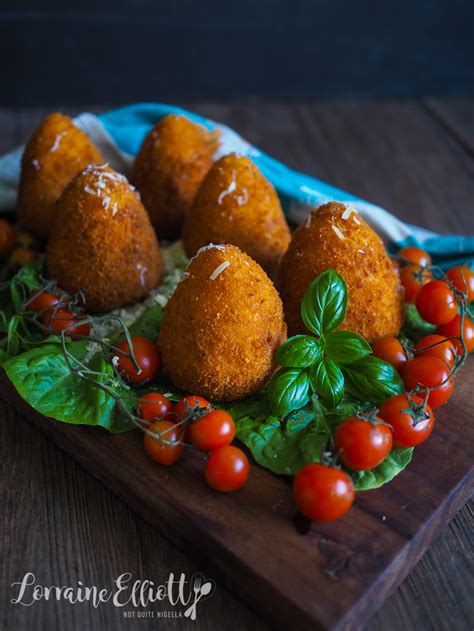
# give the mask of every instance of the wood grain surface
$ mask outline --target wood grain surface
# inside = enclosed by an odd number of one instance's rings
[[[276,104],[242,105],[193,104],[195,109],[231,125],[262,148],[298,168],[320,176],[397,212],[401,217],[444,232],[474,232],[471,202],[474,187],[472,157],[458,138],[469,134],[469,117],[453,113],[450,120],[442,113],[450,104],[429,102],[425,103]],[[39,606],[27,612],[4,605],[9,599],[8,584],[29,569],[44,573],[43,582],[67,583],[86,574],[89,581],[100,583],[117,575],[119,566],[142,577],[168,573],[176,560],[178,569],[193,567],[181,554],[166,546],[158,531],[145,525],[46,442],[43,437],[8,409],[5,414],[2,466],[2,505],[6,505],[6,526],[3,541],[7,553],[2,555],[2,608],[5,628],[114,628],[134,626],[130,621],[123,622],[116,611],[92,611],[62,606]],[[460,480],[472,459],[461,418],[467,413],[461,399],[469,399],[469,378],[462,376],[454,402],[439,415],[439,435],[419,450],[412,466],[393,484],[361,497],[351,519],[353,527],[364,526],[368,537],[345,567],[334,566],[335,559],[344,560],[354,541],[319,528],[316,536],[318,553],[329,560],[329,574],[341,575],[349,583],[348,602],[364,582],[373,580],[373,567],[382,567],[386,559],[377,559],[367,551],[377,543],[368,534],[378,532],[379,518],[386,516],[384,534],[398,546],[424,523],[428,533],[440,516],[433,512],[433,489],[447,497],[455,479]],[[470,628],[474,619],[468,596],[473,588],[467,553],[472,553],[472,525],[467,507],[403,586],[369,624],[370,628]],[[222,588],[222,583],[198,624],[202,628],[263,628],[259,620]],[[235,523],[218,538],[235,537],[235,526],[240,525],[239,547],[255,540],[252,524],[253,502],[258,501],[250,486],[248,500],[222,501],[221,510],[235,510]],[[0,113],[0,125],[11,143],[1,147],[3,151],[25,138],[42,113]],[[233,588],[233,594],[251,596],[257,588],[251,574]],[[367,607],[378,606],[394,577],[383,577],[384,588],[374,589]],[[113,438],[102,434],[100,440],[94,433],[94,466],[100,468],[107,450],[100,452],[102,440]],[[270,515],[280,527],[290,508],[284,499]],[[342,580],[329,583],[327,575],[321,580],[321,598],[330,597]],[[278,553],[268,555],[283,589],[286,567],[277,565]],[[269,491],[280,502],[286,491],[272,475]],[[256,554],[256,558],[271,548],[271,531]],[[194,554],[207,567],[205,542]],[[277,614],[286,610],[285,601],[269,603]],[[267,474],[255,467],[253,471],[257,486]],[[409,506],[402,510],[406,488],[411,489]],[[194,472],[201,463],[191,460],[184,469]],[[121,463],[119,445],[112,456],[119,468]],[[148,476],[137,481],[150,492]],[[300,596],[306,603],[310,599],[301,585]],[[150,495],[135,508],[143,512]],[[88,459],[91,455],[78,449],[78,458]],[[57,424],[62,437],[71,429]],[[451,461],[444,456],[446,449],[457,457]],[[143,474],[126,470],[127,479]],[[326,621],[327,625],[338,614],[333,610]],[[398,572],[403,571],[404,558],[399,559]],[[230,558],[222,557],[217,563],[228,564]],[[167,622],[163,628],[175,628],[172,620]],[[268,608],[262,605],[257,613],[263,615]],[[421,465],[429,456],[431,468]],[[190,505],[196,504],[196,496],[190,495]],[[230,560],[239,568],[241,558]],[[205,488],[199,502],[206,502]],[[317,598],[310,608],[318,610]],[[93,497],[84,491],[89,484]],[[83,442],[75,435],[76,447]]]

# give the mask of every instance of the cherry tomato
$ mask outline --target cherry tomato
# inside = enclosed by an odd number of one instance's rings
[[[15,246],[16,238],[15,232],[12,226],[9,222],[4,219],[0,219],[0,253],[1,255],[9,253]]]
[[[208,413],[207,415],[192,422],[190,430],[191,441],[196,447],[205,451],[212,451],[231,443],[235,435],[235,425],[232,416],[223,410],[215,410]]]
[[[432,410],[428,404],[423,407],[423,400],[419,397],[415,395],[408,396],[403,394],[391,398],[382,403],[379,410],[379,416],[393,427],[393,444],[395,448],[401,448],[414,447],[425,441],[430,435],[433,429],[434,423],[434,418]],[[411,401],[415,409],[410,413],[412,406]]]
[[[185,447],[181,441],[182,430],[171,421],[165,420],[159,420],[152,425],[148,430],[159,436],[155,438],[146,433],[144,437],[144,448],[149,457],[156,462],[163,465],[173,465],[181,456]]]
[[[406,265],[401,271],[400,276],[400,280],[405,289],[405,302],[412,304],[414,303],[418,293],[423,286],[431,280],[431,276],[428,270],[422,270],[418,265]]]
[[[39,290],[33,294],[25,305],[28,310],[33,311],[42,311],[48,308],[51,308],[63,302],[61,298],[47,291]]]
[[[424,267],[424,266],[431,265],[432,261],[431,256],[424,250],[420,248],[416,247],[405,247],[400,250],[398,254],[403,260],[416,265]]]
[[[450,373],[449,369],[445,362],[436,357],[428,356],[422,356],[409,361],[402,372],[402,377],[407,391],[413,390],[418,383],[428,388],[433,388],[444,382],[449,377]],[[431,408],[434,409],[444,404],[451,397],[454,387],[454,382],[452,378],[442,385],[442,386],[431,391],[428,398],[428,402]]]
[[[428,356],[437,357],[445,362],[450,369],[453,365],[456,357],[456,350],[454,344],[443,336],[435,334],[423,337],[416,345],[415,355],[416,357],[423,356]]]
[[[448,284],[443,281],[437,280],[433,280],[421,288],[416,298],[416,307],[420,315],[425,321],[436,325],[440,325],[449,322],[456,316],[458,304]]]
[[[187,417],[195,407],[199,406],[199,409],[211,408],[211,404],[204,398],[199,396],[190,395],[185,397],[175,405],[174,411],[179,417],[183,419]]]
[[[318,463],[311,463],[303,467],[297,474],[294,479],[292,488],[294,501],[299,509],[308,519],[325,522],[335,520],[345,514],[352,506],[355,495],[353,482],[347,473],[337,468],[328,466]]]
[[[140,370],[137,370],[130,356],[119,354],[114,355],[114,360],[119,370],[129,381],[137,383],[143,383],[155,377],[159,372],[161,365],[161,358],[156,344],[146,337],[140,336],[132,336],[131,341],[135,358]],[[130,347],[128,341],[125,339],[116,346],[116,347],[130,355]]]
[[[172,410],[173,406],[171,401],[163,395],[157,392],[149,392],[141,396],[138,405],[138,411],[140,418],[146,421],[151,422],[158,419],[163,420]]]
[[[334,435],[335,447],[340,454],[341,462],[352,470],[371,470],[380,464],[390,452],[392,445],[392,430],[382,423],[375,424],[356,417],[349,417],[338,426]]]
[[[435,332],[448,338],[455,337],[460,337],[461,333],[461,315],[457,314],[453,320],[448,323],[438,326]],[[474,350],[474,324],[467,315],[464,317],[463,330],[463,336],[468,354]],[[463,351],[462,346],[459,340],[454,339],[452,341],[459,355],[462,355]]]
[[[89,322],[80,323],[80,321],[88,316],[83,316],[75,315],[69,311],[61,308],[51,308],[44,312],[41,318],[42,323],[51,333],[60,334],[63,330],[67,336],[89,336],[91,327]]]
[[[231,445],[227,445],[211,452],[210,456],[206,464],[204,474],[206,480],[210,487],[221,492],[230,492],[241,488],[248,478],[249,472],[249,463],[246,454],[240,449]]]
[[[401,370],[407,362],[408,358],[400,342],[397,338],[388,336],[388,337],[383,338],[374,343],[373,348],[373,355],[393,365],[397,371]]]
[[[457,289],[466,295],[469,303],[474,301],[474,271],[466,266],[458,266],[451,269],[447,272],[447,276]]]
[[[19,247],[14,249],[10,256],[8,260],[9,265],[13,267],[20,267],[29,263],[34,262],[37,258],[37,252],[30,248]]]

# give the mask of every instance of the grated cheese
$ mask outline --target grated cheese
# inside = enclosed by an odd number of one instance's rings
[[[218,266],[210,276],[210,280],[215,280],[226,268],[230,266],[230,262],[228,261],[224,261]]]
[[[342,232],[337,226],[333,225],[331,227],[338,237],[339,239],[343,240],[347,239],[346,238]]]

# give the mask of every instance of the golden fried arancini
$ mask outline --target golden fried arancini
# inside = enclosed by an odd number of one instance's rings
[[[180,237],[184,215],[191,204],[198,188],[213,162],[213,156],[218,146],[218,131],[210,132],[200,125],[183,116],[170,114],[159,121],[147,136],[136,158],[132,180],[141,194],[142,201],[150,216],[152,223],[161,239],[174,240]]]
[[[90,163],[100,163],[104,161],[99,150],[83,131],[77,128],[69,117],[58,113],[53,113],[45,118],[29,140],[23,153],[17,205],[17,215],[19,224],[41,239],[45,239],[49,236],[52,219],[54,215],[57,201],[68,183]]]
[[[335,269],[346,281],[348,289],[348,307],[346,319],[340,328],[357,332],[372,343],[382,337],[397,335],[403,322],[403,293],[398,276],[379,236],[366,224],[353,207],[331,202],[313,211],[306,224],[299,226],[281,263],[279,278],[279,285],[290,335],[306,332],[300,313],[301,301],[310,282],[321,273],[330,268]]]
[[[235,400],[251,395],[260,389],[273,372],[275,352],[286,336],[282,303],[274,286],[260,266],[236,247],[229,245],[210,245],[198,252],[189,264],[180,282],[165,308],[158,341],[165,370],[172,381],[183,390],[217,401]]]
[[[158,285],[162,274],[162,260],[157,239],[148,216],[138,196],[125,177],[109,168],[90,165],[68,185],[59,200],[48,243],[46,263],[49,277],[57,281],[59,286],[73,294],[83,290],[86,300],[86,308],[90,311],[108,311],[137,301],[145,296]]]
[[[287,248],[291,237],[277,194],[271,183],[264,177],[258,168],[249,158],[234,154],[228,154],[215,163],[205,178],[197,193],[190,211],[186,214],[183,232],[183,243],[189,256],[194,255],[199,248],[210,243],[227,243],[235,245],[245,252],[263,267],[272,278],[276,273],[280,260]]]

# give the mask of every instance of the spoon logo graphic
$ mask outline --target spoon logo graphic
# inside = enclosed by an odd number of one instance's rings
[[[184,616],[192,620],[196,620],[196,614],[197,604],[201,599],[210,597],[212,594],[215,588],[214,582],[206,579],[200,574],[195,574],[193,577],[192,593],[195,595],[192,603],[184,613]]]

